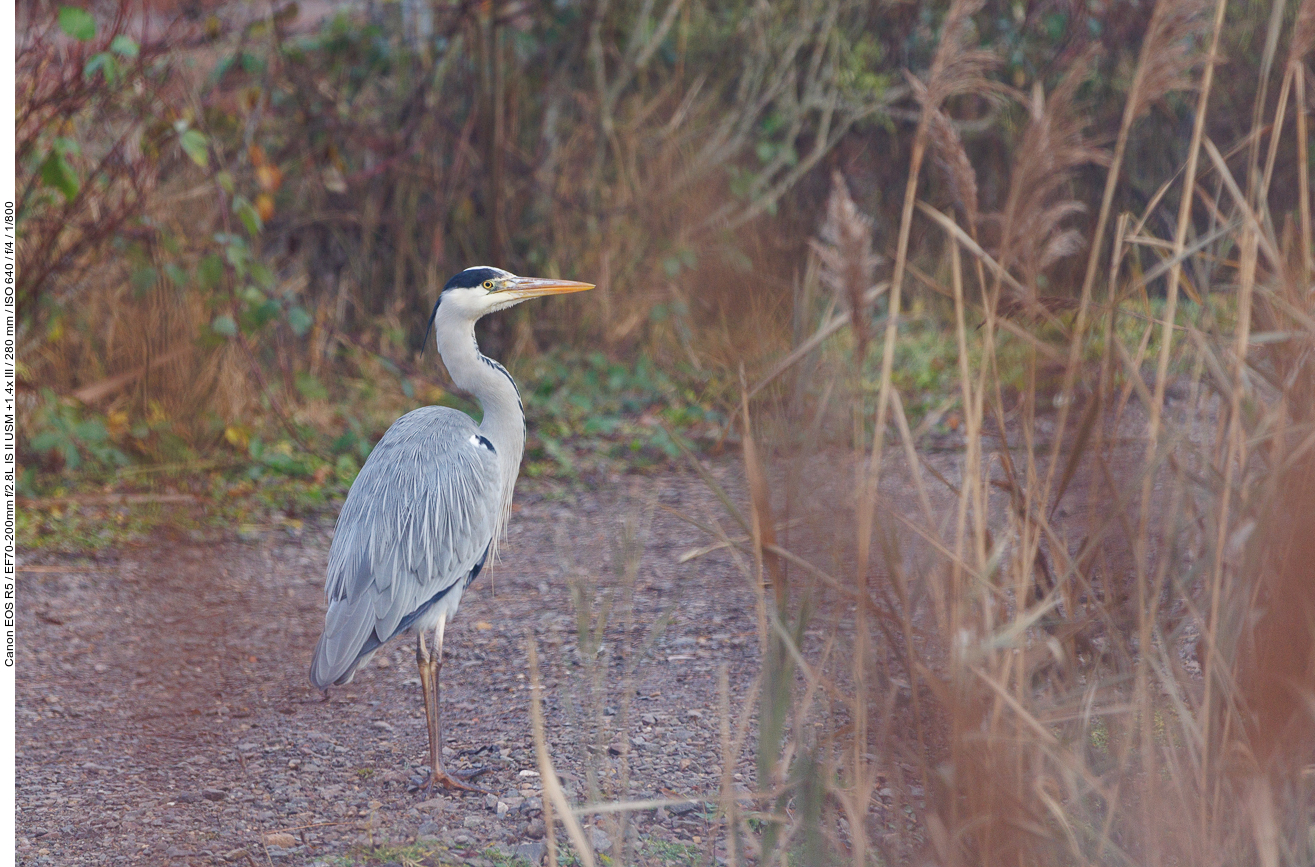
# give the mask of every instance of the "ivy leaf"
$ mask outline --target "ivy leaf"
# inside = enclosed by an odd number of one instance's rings
[[[249,263],[248,274],[253,281],[267,289],[273,289],[275,282],[274,274],[267,266],[257,261],[253,261]]]
[[[67,201],[72,201],[80,189],[80,184],[75,172],[65,159],[63,154],[57,150],[52,150],[43,162],[40,168],[40,175],[44,184],[61,192]]]
[[[236,337],[238,331],[236,323],[232,316],[228,315],[221,315],[216,317],[211,324],[211,329],[217,334],[226,338],[231,338]]]
[[[124,57],[131,58],[136,58],[139,54],[139,47],[135,40],[125,35],[121,34],[114,37],[110,45],[110,50]]]
[[[91,57],[84,68],[84,78],[91,80],[97,72],[102,72],[107,84],[114,85],[117,79],[117,65],[112,55],[108,52],[100,52]]]
[[[198,130],[188,129],[181,133],[179,141],[183,150],[192,161],[202,168],[208,167],[208,161],[209,157],[206,136]]]
[[[206,289],[212,289],[218,285],[223,278],[224,270],[223,262],[217,254],[210,254],[203,258],[199,264],[197,270],[198,279],[202,287]]]
[[[148,266],[144,266],[135,270],[132,275],[132,282],[134,286],[138,291],[139,295],[152,288],[158,283],[158,272],[154,267]]]
[[[188,281],[188,274],[184,269],[173,263],[165,263],[164,270],[166,276],[173,285],[177,287],[183,287],[187,285]]]
[[[288,324],[296,336],[300,337],[305,335],[310,329],[313,324],[313,318],[305,308],[299,305],[294,305],[289,310],[287,316]]]
[[[85,42],[94,38],[96,34],[96,25],[94,17],[84,9],[71,6],[63,6],[58,13],[58,20],[60,28],[65,34],[77,40]]]

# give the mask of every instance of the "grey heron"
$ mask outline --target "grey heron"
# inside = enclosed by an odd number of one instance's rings
[[[429,320],[440,354],[455,385],[475,395],[484,413],[479,425],[457,409],[424,406],[397,419],[374,448],[351,487],[338,518],[327,567],[325,627],[311,660],[310,681],[318,688],[344,684],[389,640],[409,630],[417,634],[417,659],[428,727],[431,775],[424,786],[481,791],[443,769],[439,685],[445,627],[456,611],[463,592],[495,554],[507,522],[525,439],[524,412],[517,387],[505,367],[480,353],[473,327],[479,318],[533,297],[589,290],[594,285],[567,280],[519,277],[498,268],[478,267],[464,270],[445,284]]]

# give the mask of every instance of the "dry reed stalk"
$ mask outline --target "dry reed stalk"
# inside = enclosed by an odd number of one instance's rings
[[[952,94],[991,91],[993,86],[985,80],[985,74],[998,60],[992,53],[967,47],[972,15],[982,7],[982,0],[955,0],[950,5],[925,87],[920,93],[921,111],[914,137],[891,279],[872,449],[865,466],[861,464],[857,482],[858,508],[856,518],[856,584],[864,599],[868,597],[868,581],[878,493],[892,385],[895,343],[898,333],[903,281],[918,183],[935,112]],[[870,797],[876,778],[863,772],[867,732],[866,707],[856,707],[853,765],[855,793]],[[865,696],[867,624],[866,606],[859,605],[856,616],[856,647],[851,661],[857,694]],[[911,707],[919,745],[925,745],[918,673],[910,665]],[[926,773],[926,753],[920,749],[918,757]],[[855,864],[862,866],[862,852],[854,850]],[[903,619],[906,634],[910,626],[908,614]],[[905,651],[912,655],[912,644]]]
[[[1274,490],[1260,529],[1257,557],[1249,558],[1259,575],[1255,622],[1249,624],[1235,674],[1251,716],[1246,731],[1259,773],[1277,783],[1292,775],[1294,758],[1307,754],[1312,736],[1309,721],[1312,679],[1315,675],[1315,585],[1310,581],[1309,567],[1315,560],[1315,536],[1308,532],[1311,519],[1315,514],[1315,453],[1295,454],[1291,441],[1294,425],[1289,422],[1275,430],[1277,464],[1287,469],[1274,472],[1272,479]]]
[[[826,317],[815,332],[769,370],[748,392],[748,396],[752,399],[765,387],[798,363],[852,319],[847,311]],[[882,281],[864,292],[863,304],[869,306],[889,288],[889,283]]]
[[[595,867],[596,862],[592,848],[560,785],[547,746],[545,729],[541,704],[542,683],[540,678],[536,643],[531,635],[526,642],[529,661],[531,698],[530,711],[534,745],[544,796],[543,800],[545,825],[548,830],[548,852],[550,864],[554,863],[556,858],[552,810],[559,815],[584,867]]]
[[[764,566],[773,588],[777,616],[783,618],[787,615],[789,594],[785,569],[779,558],[770,551],[776,547],[775,520],[771,504],[766,473],[759,456],[753,432],[743,368],[741,370],[742,452],[747,482],[750,490],[750,515],[753,547],[760,571]]]
[[[1295,81],[1296,97],[1296,137],[1295,160],[1298,170],[1299,219],[1300,223],[1303,268],[1302,285],[1309,285],[1315,272],[1315,238],[1312,234],[1312,224],[1309,167],[1304,155],[1309,153],[1306,87],[1306,73],[1304,58],[1315,46],[1315,0],[1303,0],[1294,25],[1289,61]]]
[[[1074,105],[1076,91],[1086,77],[1088,58],[1084,56],[1067,74],[1048,102],[1038,86],[1034,90],[1030,108],[1031,120],[1023,136],[1011,180],[1010,191],[1001,220],[1003,226],[1000,255],[1001,269],[1016,266],[1023,276],[1023,292],[1008,302],[1000,301],[1000,311],[1006,315],[1019,307],[1030,317],[1060,324],[1054,312],[1072,304],[1058,305],[1039,297],[1036,284],[1045,267],[1077,250],[1078,234],[1063,224],[1086,208],[1062,195],[1073,173],[1084,164],[1103,162],[1103,153],[1085,144],[1084,123]],[[1044,486],[1036,484],[1035,448],[1031,440],[1034,400],[1024,401],[1025,479],[1021,489],[1015,484],[1015,508],[1023,519],[1020,545],[1025,561],[1045,564],[1040,547],[1045,528],[1033,524],[1035,492],[1042,511],[1046,510],[1060,450],[1065,439],[1064,431],[1082,340],[1088,295],[1079,305],[1070,346],[1056,435]],[[1027,365],[1028,385],[1023,394],[1035,396],[1036,359],[1032,351]],[[993,295],[999,296],[1000,278],[998,271]],[[1022,573],[1018,573],[1018,581],[1029,584]]]
[[[1134,562],[1138,593],[1139,652],[1134,690],[1138,707],[1143,708],[1141,742],[1149,757],[1153,739],[1150,716],[1146,711],[1151,706],[1149,660],[1152,624],[1148,611],[1147,581],[1149,525],[1157,455],[1160,448],[1160,425],[1167,383],[1183,251],[1190,219],[1198,160],[1204,130],[1226,0],[1217,0],[1210,44],[1202,77],[1175,232],[1173,254],[1175,263],[1169,272],[1167,294],[1153,396],[1150,402],[1144,475],[1142,485],[1138,531],[1134,538]],[[1142,820],[1144,832],[1150,840],[1153,832],[1152,818],[1148,806],[1153,800],[1159,776],[1152,770],[1147,776],[1148,789],[1142,800]],[[1148,74],[1148,90],[1155,89],[1156,81],[1152,74],[1162,75],[1171,82],[1176,76],[1175,71],[1157,63]],[[1173,28],[1167,27],[1160,32],[1171,32]],[[1184,65],[1184,58],[1180,57],[1177,64]],[[1107,192],[1112,188],[1107,181]]]
[[[869,466],[860,479],[860,505],[857,568],[860,586],[865,586],[870,554],[877,480],[880,472],[900,310],[902,287],[918,182],[932,124],[932,114],[951,95],[974,92],[990,92],[994,89],[984,76],[998,61],[994,53],[966,48],[972,15],[981,8],[984,0],[953,0],[947,14],[925,87],[920,93],[922,109],[914,137],[897,241],[884,341],[874,439]]]
[[[726,835],[727,867],[739,867],[738,840],[739,823],[738,804],[734,796],[733,769],[737,752],[733,753],[730,722],[729,677],[727,664],[722,663],[718,673],[719,725],[719,741],[722,757],[722,772],[720,784],[722,817]]]
[[[1155,102],[1171,91],[1184,88],[1190,84],[1188,76],[1198,57],[1189,47],[1189,43],[1198,31],[1200,15],[1203,9],[1202,0],[1158,0],[1142,44],[1137,69],[1125,106],[1095,225],[1081,294],[1084,300],[1090,297],[1100,260],[1105,228],[1112,205],[1132,124]],[[1213,50],[1207,60],[1213,62]]]
[[[1184,86],[1197,57],[1186,45],[1196,30],[1201,9],[1199,0],[1159,0],[1143,43],[1137,71],[1125,108],[1108,173],[1087,264],[1062,393],[1066,399],[1071,395],[1104,233],[1132,123],[1154,102],[1170,91]],[[1186,220],[1190,214],[1196,164],[1226,0],[1218,0],[1212,38],[1202,83],[1180,210],[1177,238],[1185,236]],[[1151,407],[1153,423],[1147,438],[1153,443],[1158,435],[1158,418],[1163,399],[1179,269],[1171,275],[1160,371],[1156,381],[1157,396]],[[1059,445],[1063,438],[1070,399],[1062,401],[1057,426],[1059,431],[1047,481],[1047,490],[1057,464]],[[1175,252],[1182,253],[1179,242]]]
[[[1288,60],[1285,65],[1277,103],[1269,130],[1269,144],[1264,169],[1254,201],[1259,209],[1266,204],[1271,184],[1289,101],[1296,83],[1300,81],[1303,71],[1301,59],[1310,49],[1310,41],[1315,38],[1315,0],[1304,0],[1298,11],[1294,22]],[[1300,118],[1304,107],[1299,100],[1296,107],[1296,113]],[[1283,3],[1276,3],[1275,8],[1282,11]],[[1260,106],[1264,102],[1258,98],[1256,103]]]
[[[1242,424],[1242,400],[1251,390],[1247,381],[1246,362],[1250,339],[1251,304],[1255,285],[1257,261],[1262,239],[1260,224],[1253,220],[1250,225],[1242,230],[1239,242],[1239,297],[1230,388],[1226,448],[1222,467],[1216,468],[1222,478],[1222,493],[1218,509],[1205,634],[1208,638],[1205,659],[1201,661],[1204,685],[1201,727],[1205,749],[1202,754],[1200,776],[1202,792],[1211,792],[1212,796],[1200,798],[1199,820],[1202,836],[1211,826],[1211,818],[1219,813],[1224,780],[1211,761],[1216,709],[1213,700],[1216,689],[1216,668],[1224,665],[1215,638],[1219,633],[1221,611],[1230,570],[1225,566],[1225,550],[1231,531],[1229,516],[1231,512],[1235,478],[1245,465],[1248,447]],[[1227,169],[1208,139],[1206,144],[1222,175],[1228,178]],[[1224,715],[1222,734],[1226,734],[1232,715]],[[1245,201],[1235,188],[1238,206],[1245,207]]]
[[[958,501],[954,556],[951,569],[950,636],[964,635],[968,584],[962,564],[965,556],[967,520],[970,505],[974,516],[973,540],[974,568],[979,571],[985,566],[986,558],[984,491],[980,483],[981,444],[980,439],[983,405],[980,390],[974,392],[969,366],[964,291],[959,245],[953,242],[950,247],[960,385],[962,396],[966,447]],[[956,696],[963,692],[962,674],[965,670],[962,655],[966,648],[963,641],[951,640],[950,688]],[[956,714],[951,716],[950,766],[960,768],[963,762],[963,715]],[[957,835],[962,819],[960,797],[950,797],[949,828]]]
[[[1246,176],[1248,199],[1268,224],[1270,216],[1266,202],[1268,179],[1260,170],[1261,141],[1266,128],[1264,116],[1267,109],[1271,75],[1277,52],[1284,16],[1287,5],[1286,0],[1272,0],[1268,25],[1257,76],[1258,88],[1252,104],[1253,117],[1250,135],[1247,140],[1248,156]],[[1279,128],[1270,127],[1271,141],[1279,136]],[[1281,106],[1279,113],[1280,119],[1283,111]],[[1286,100],[1280,99],[1280,105]]]

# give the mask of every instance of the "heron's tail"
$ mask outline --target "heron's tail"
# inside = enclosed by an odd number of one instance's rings
[[[322,690],[333,684],[342,684],[349,681],[363,660],[373,649],[366,646],[373,643],[376,648],[379,643],[374,634],[375,619],[370,604],[353,604],[344,600],[330,604],[326,617],[325,628],[314,651],[309,674],[312,685]]]

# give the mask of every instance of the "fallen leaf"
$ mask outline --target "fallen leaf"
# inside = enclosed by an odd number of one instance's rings
[[[285,832],[274,832],[263,835],[263,842],[268,846],[273,846],[281,848],[294,848],[298,843],[297,838],[290,834]]]

